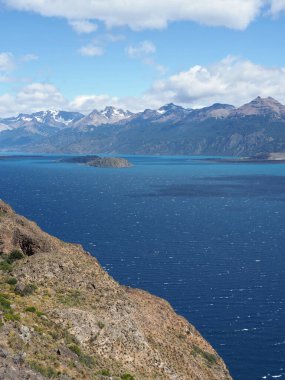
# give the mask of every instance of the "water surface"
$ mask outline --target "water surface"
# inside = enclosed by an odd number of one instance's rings
[[[12,205],[20,213],[37,222],[42,228],[64,240],[80,243],[99,259],[104,268],[121,283],[145,289],[170,301],[177,312],[183,315],[200,330],[224,359],[235,380],[285,379],[285,257],[285,165],[216,163],[199,161],[194,157],[128,157],[136,166],[130,169],[101,169],[75,164],[57,163],[58,157],[43,157],[0,160],[0,197]]]

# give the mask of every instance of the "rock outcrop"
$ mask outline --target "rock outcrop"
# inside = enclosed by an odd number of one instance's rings
[[[121,286],[103,270],[97,260],[84,251],[81,246],[65,243],[45,233],[34,223],[18,215],[4,202],[0,202],[0,379],[32,379],[39,380],[49,378],[65,380],[75,379],[176,380],[231,380],[230,375],[223,361],[214,350],[186,320],[176,314],[167,302],[144,291]]]
[[[86,156],[78,156],[61,159],[60,162],[72,163],[85,164],[89,166],[97,167],[102,168],[128,168],[133,166],[127,159],[116,157],[102,157],[95,155],[88,155]]]
[[[88,162],[88,165],[91,166],[103,168],[127,168],[132,167],[132,164],[127,160],[123,158],[109,157],[98,157]]]

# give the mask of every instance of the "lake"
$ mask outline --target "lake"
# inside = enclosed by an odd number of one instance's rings
[[[13,206],[16,211],[35,221],[46,231],[64,240],[83,244],[84,248],[96,256],[105,269],[120,283],[145,289],[168,300],[177,312],[187,318],[214,347],[223,358],[235,380],[285,379],[285,164],[217,163],[201,160],[197,157],[157,157],[141,156],[127,157],[135,166],[129,169],[102,169],[75,164],[57,162],[59,157],[51,156],[42,157],[12,158],[0,161],[0,197]]]

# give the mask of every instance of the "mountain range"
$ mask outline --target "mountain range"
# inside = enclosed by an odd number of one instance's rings
[[[249,103],[237,108],[231,105],[218,103],[199,109],[184,108],[172,103],[155,110],[147,109],[142,112],[134,113],[112,107],[107,107],[102,111],[95,110],[86,116],[78,112],[58,111],[43,111],[31,114],[21,114],[16,117],[0,118],[0,150],[5,151],[45,152],[50,153],[111,153],[134,154],[229,155],[251,155],[265,152],[285,152],[285,106],[271,97],[265,98],[258,97]]]

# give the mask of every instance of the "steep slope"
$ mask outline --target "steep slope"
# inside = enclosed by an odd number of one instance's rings
[[[63,380],[78,379],[195,380],[230,380],[231,378],[222,360],[213,349],[185,319],[176,315],[168,303],[143,291],[120,286],[101,267],[98,262],[78,245],[65,243],[41,231],[37,225],[18,215],[4,202],[0,201],[0,284],[1,288],[0,301],[0,378],[12,380],[57,378]]]

